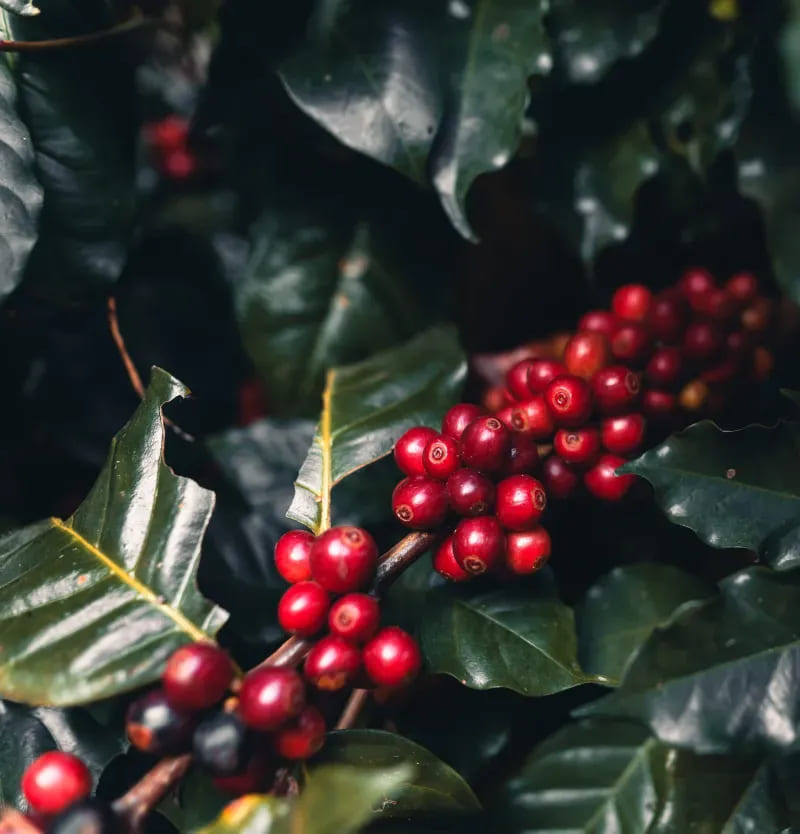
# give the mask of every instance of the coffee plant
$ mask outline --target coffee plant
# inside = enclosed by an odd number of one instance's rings
[[[0,834],[557,834],[783,834],[800,830],[800,78],[800,2],[790,0],[295,0],[0,0],[0,265],[0,349],[5,395],[0,434]]]

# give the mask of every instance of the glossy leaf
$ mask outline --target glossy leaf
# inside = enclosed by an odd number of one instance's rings
[[[469,687],[480,689],[504,687],[528,696],[548,695],[588,682],[608,682],[583,672],[578,663],[576,637],[573,611],[559,599],[552,577],[548,574],[539,574],[534,582],[523,587],[511,586],[488,591],[470,586],[443,588],[429,594],[422,614],[421,645],[427,664],[433,672],[450,674]]]
[[[465,377],[465,363],[454,328],[442,327],[427,331],[401,346],[376,355],[360,363],[331,370],[328,375],[320,420],[310,449],[297,477],[295,497],[286,515],[317,533],[330,525],[331,490],[350,474],[388,454],[396,440],[409,428],[417,424],[438,425],[446,409],[456,401]]]
[[[800,576],[796,571],[777,573],[764,568],[750,568],[721,581],[719,598],[684,604],[668,624],[654,631],[631,663],[618,690],[600,700],[580,709],[582,713],[642,721],[663,741],[704,753],[761,748],[791,749],[797,746],[800,729],[800,707],[794,693],[800,683]]]
[[[788,568],[800,564],[800,471],[795,463],[800,445],[797,424],[781,423],[772,428],[753,426],[737,431],[722,431],[710,422],[702,422],[668,438],[665,442],[625,466],[625,470],[644,477],[654,486],[657,500],[670,520],[691,529],[706,542],[715,547],[741,547],[757,551],[776,568]]]
[[[399,735],[379,730],[345,730],[329,733],[322,751],[314,761],[325,765],[348,766],[365,773],[379,772],[388,768],[402,768],[404,774],[393,789],[387,790],[380,808],[380,819],[406,818],[418,814],[428,816],[476,812],[481,806],[468,785],[454,770],[423,747]],[[312,776],[318,771],[312,769]]]
[[[588,591],[582,604],[577,611],[579,638],[579,654],[581,665],[587,672],[617,679],[621,678],[625,668],[639,647],[658,625],[663,623],[683,603],[693,599],[701,599],[714,595],[714,587],[694,576],[669,565],[649,563],[618,567],[595,583]]]
[[[0,620],[3,638],[0,648],[0,694],[13,700],[50,705],[74,705],[104,698],[139,687],[157,678],[166,659],[176,647],[191,640],[211,639],[226,615],[201,597],[194,583],[201,543],[212,510],[214,495],[189,479],[176,476],[163,460],[164,427],[161,405],[189,391],[166,372],[154,367],[145,398],[125,427],[114,437],[108,459],[93,488],[78,510],[67,520],[50,518],[0,538]]]
[[[0,7],[12,13],[24,16],[34,16],[40,14],[41,10],[29,0],[0,0]]]
[[[363,1],[328,6],[323,24],[312,28],[316,33],[282,66],[282,79],[295,102],[343,143],[401,171],[419,183],[427,183],[429,173],[444,208],[456,229],[467,238],[474,238],[466,215],[465,202],[469,188],[477,175],[503,167],[515,152],[521,137],[521,122],[528,99],[527,80],[536,70],[547,71],[551,62],[542,25],[544,3],[513,0],[463,0],[435,7],[419,1],[376,4]]]

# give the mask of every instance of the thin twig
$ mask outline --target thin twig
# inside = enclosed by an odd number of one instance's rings
[[[186,773],[191,763],[191,754],[185,754],[180,756],[163,759],[157,764],[123,795],[113,803],[113,810],[120,817],[127,829],[134,834],[141,829],[141,825],[147,815],[180,780]]]
[[[371,692],[365,689],[354,689],[350,695],[337,723],[335,729],[340,730],[353,728],[363,708],[369,699]]]
[[[375,586],[376,592],[384,592],[395,578],[435,544],[440,537],[440,534],[431,532],[415,532],[407,535],[381,556],[378,565]]]

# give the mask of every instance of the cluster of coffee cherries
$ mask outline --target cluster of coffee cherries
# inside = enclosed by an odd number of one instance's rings
[[[194,175],[198,168],[198,159],[188,145],[189,121],[178,114],[172,114],[146,125],[144,133],[152,163],[163,176],[174,181],[186,181]]]
[[[373,583],[378,561],[378,548],[372,536],[361,528],[350,526],[331,527],[317,537],[306,531],[292,530],[280,537],[275,549],[275,564],[282,577],[291,584],[278,604],[278,622],[287,632],[299,638],[316,640],[306,656],[303,672],[306,681],[319,690],[336,691],[348,686],[393,688],[407,684],[418,674],[421,664],[421,653],[415,639],[401,628],[394,626],[380,627],[380,605],[375,595],[365,592]]]

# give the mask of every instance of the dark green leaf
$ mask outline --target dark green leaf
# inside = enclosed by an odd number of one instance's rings
[[[797,424],[781,423],[771,428],[753,426],[737,431],[722,431],[711,422],[702,422],[672,436],[666,441],[625,466],[625,470],[642,476],[653,484],[657,499],[670,520],[691,529],[706,542],[715,547],[741,547],[757,551],[776,568],[788,568],[800,564],[800,468],[796,464],[800,447]]]
[[[800,576],[796,571],[776,573],[764,568],[751,568],[727,578],[720,584],[721,596],[706,601],[685,603],[666,626],[657,628],[632,661],[618,690],[604,698],[581,709],[581,713],[637,720],[647,724],[662,741],[704,753],[757,748],[792,748],[797,746],[800,727],[800,703],[795,696],[800,680]]]
[[[659,624],[667,620],[677,607],[688,600],[709,597],[715,593],[714,587],[692,575],[668,565],[651,563],[624,566],[615,569],[590,588],[583,603],[577,610],[579,638],[579,657],[583,668],[590,673],[620,680],[626,666],[639,647]]]
[[[443,327],[427,331],[401,346],[376,355],[358,364],[329,371],[320,420],[311,448],[297,478],[295,496],[287,515],[317,532],[330,526],[331,490],[348,475],[388,454],[396,440],[409,428],[417,424],[436,425],[450,405],[456,401],[464,381],[465,364],[454,327]]]
[[[224,808],[231,800],[230,794],[224,794],[217,789],[209,775],[194,766],[185,777],[181,780],[179,797],[177,805],[173,807],[170,819],[178,827],[181,832],[192,832],[203,826],[211,824],[222,812]]]
[[[127,425],[115,437],[106,463],[88,497],[68,520],[48,519],[0,538],[0,617],[3,639],[0,649],[0,694],[15,700],[46,705],[73,705],[108,697],[155,680],[173,649],[190,640],[211,639],[226,615],[201,597],[194,583],[202,538],[212,511],[214,495],[189,479],[176,476],[163,460],[164,429],[161,405],[189,391],[163,370],[154,367],[146,396]]]
[[[421,621],[421,647],[431,671],[449,673],[471,688],[484,689],[504,687],[529,696],[547,695],[588,682],[607,682],[582,672],[577,659],[577,643],[573,611],[559,599],[555,585],[549,573],[543,573],[525,587],[511,586],[489,591],[471,586],[443,588],[428,595]]]

